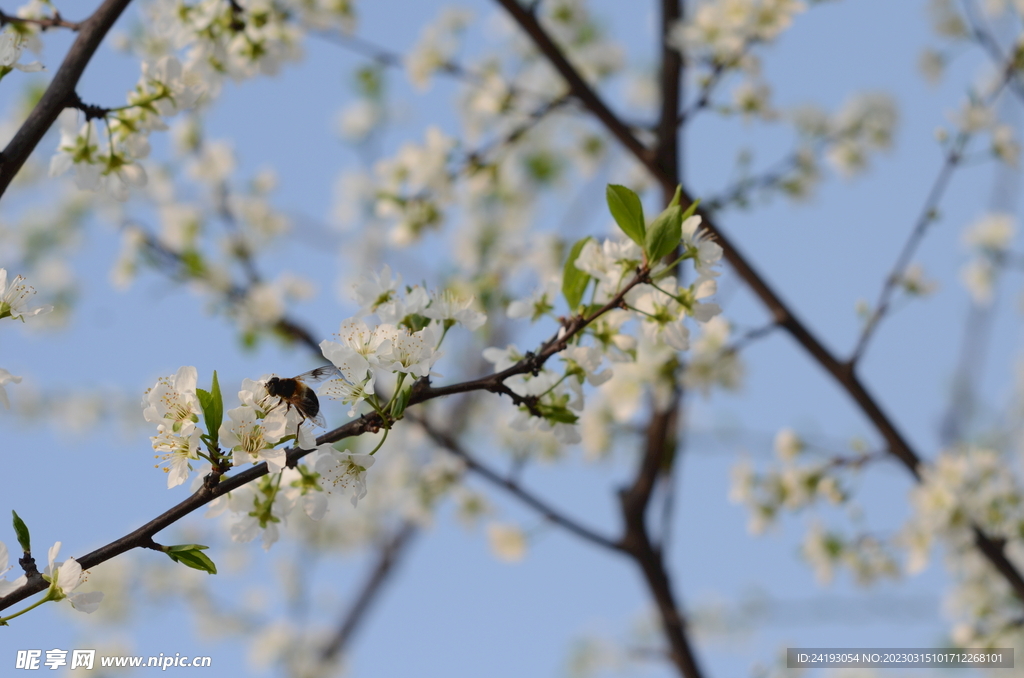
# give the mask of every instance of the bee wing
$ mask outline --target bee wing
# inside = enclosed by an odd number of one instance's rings
[[[307,383],[316,383],[331,378],[341,376],[341,371],[335,365],[325,365],[306,372],[295,377],[297,379]]]
[[[326,421],[322,413],[318,413],[316,416],[308,418],[314,425],[320,428],[327,428]]]

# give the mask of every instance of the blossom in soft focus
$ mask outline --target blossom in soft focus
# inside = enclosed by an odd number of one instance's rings
[[[493,553],[501,560],[508,562],[518,562],[524,559],[526,554],[526,536],[518,526],[511,524],[490,523],[487,528],[487,536]]]
[[[805,443],[793,429],[787,427],[779,430],[774,439],[774,449],[778,457],[784,461],[792,461],[805,449]]]
[[[86,574],[74,558],[70,558],[60,563],[54,562],[61,546],[61,542],[56,542],[50,549],[48,553],[48,565],[43,577],[51,583],[47,595],[48,600],[62,600],[66,598],[74,608],[82,612],[89,613],[95,612],[103,598],[104,593],[97,591],[85,593],[81,592],[75,594],[75,589],[87,580]]]
[[[0,598],[23,586],[27,581],[27,577],[24,575],[13,581],[8,581],[5,577],[6,573],[12,568],[8,563],[9,557],[8,549],[4,543],[0,541]]]
[[[22,377],[12,375],[7,369],[0,368],[0,402],[6,410],[10,408],[8,397],[4,385],[9,382],[17,384],[21,382]]]
[[[0,32],[0,80],[13,69],[25,72],[34,72],[44,70],[43,65],[37,61],[26,64],[20,63],[23,47],[23,38],[11,28]]]

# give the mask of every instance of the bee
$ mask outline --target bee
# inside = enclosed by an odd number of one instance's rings
[[[326,427],[326,422],[320,412],[320,405],[316,394],[313,389],[308,386],[306,382],[318,382],[340,374],[338,368],[332,365],[320,367],[291,378],[281,378],[274,376],[267,380],[266,389],[269,395],[279,398],[280,402],[286,404],[288,409],[294,407],[303,418],[311,421],[316,425],[322,428]]]

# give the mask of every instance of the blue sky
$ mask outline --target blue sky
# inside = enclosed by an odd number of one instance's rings
[[[687,607],[740,599],[757,590],[779,602],[780,616],[735,639],[698,641],[698,654],[709,676],[741,676],[785,646],[937,646],[946,630],[940,604],[945,579],[937,563],[917,577],[863,591],[844,576],[824,590],[796,554],[806,517],[788,518],[769,536],[749,538],[743,509],[727,502],[728,470],[741,452],[765,461],[777,428],[790,425],[831,443],[860,435],[872,444],[879,440],[849,400],[788,336],[777,333],[744,351],[749,374],[742,394],[693,400],[670,559],[680,597]],[[812,102],[834,111],[853,93],[878,90],[893,94],[902,113],[895,148],[877,159],[869,175],[849,182],[831,176],[807,205],[778,201],[757,210],[725,213],[719,221],[807,323],[841,354],[852,348],[860,325],[853,306],[859,298],[874,299],[940,167],[941,151],[933,136],[984,61],[973,52],[955,63],[943,86],[929,87],[915,71],[919,49],[934,42],[925,23],[925,2],[826,2],[801,16],[779,44],[763,50],[765,73],[780,108]],[[418,539],[396,578],[360,631],[348,662],[352,676],[560,675],[573,641],[585,635],[623,638],[651,606],[635,568],[541,523],[534,515],[495,495],[506,516],[539,531],[525,563],[509,566],[491,557],[481,531],[467,532],[444,509],[434,527]],[[107,273],[118,251],[113,230],[91,223],[74,263],[83,295],[65,334],[39,334],[6,324],[1,328],[4,367],[47,389],[105,386],[137,395],[181,365],[196,365],[203,380],[216,368],[225,384],[269,372],[300,372],[309,362],[268,343],[244,355],[227,321],[204,314],[188,293],[150,274],[125,294],[110,288]],[[64,556],[84,553],[140,525],[185,496],[182,488],[168,492],[152,467],[146,428],[126,433],[106,424],[85,433],[21,426],[10,417],[0,418],[5,445],[0,509],[16,508],[33,529],[38,559],[53,540],[64,540]],[[335,112],[352,99],[351,74],[360,57],[311,37],[305,63],[275,76],[228,87],[208,120],[209,137],[232,137],[242,178],[270,164],[281,177],[276,204],[289,214],[327,219],[336,174],[359,163],[359,155],[332,135]],[[965,256],[959,232],[987,209],[994,168],[987,164],[961,171],[942,204],[942,216],[917,257],[942,285],[936,296],[909,306],[885,322],[862,365],[863,379],[925,457],[939,452],[938,422],[945,407],[969,301],[954,277]],[[785,153],[791,133],[706,116],[684,137],[685,173],[696,196],[727,183],[737,148],[751,143],[760,166]],[[525,482],[570,512],[613,533],[619,525],[613,496],[628,464],[595,468],[576,459],[562,466],[529,468]],[[351,312],[333,297],[336,234],[312,221],[303,225],[290,248],[260,263],[308,272],[321,282],[322,295],[295,312],[325,337]],[[137,654],[212,654],[216,671],[242,675],[242,645],[203,640],[180,603],[134,622]],[[454,83],[438,78],[429,94],[420,96],[399,72],[388,80],[406,115],[386,133],[385,150],[420,136],[430,122],[455,132]],[[5,631],[3,662],[19,648],[83,647],[91,622],[48,605]],[[1020,277],[1010,275],[978,389],[993,406],[1009,394],[1019,329],[1013,310]],[[910,478],[902,468],[888,462],[863,474],[857,494],[867,524],[884,533],[895,529],[905,515]],[[360,5],[360,35],[397,50],[409,47],[438,6],[390,0]],[[88,69],[79,92],[85,101],[116,104],[137,79],[137,65],[105,48]],[[650,60],[652,13],[602,1],[593,6],[630,51]],[[352,595],[365,567],[361,557],[317,565],[315,581],[332,605]],[[270,575],[270,562],[251,544],[245,571],[217,583],[224,597],[243,597]],[[766,316],[733,276],[722,284],[727,317],[750,327]],[[890,623],[870,611],[878,600],[922,612]],[[853,623],[843,623],[813,610],[815,606],[870,610]],[[496,8],[480,1],[468,51],[484,43],[479,26]],[[577,229],[600,234],[608,218],[599,210]],[[43,60],[54,69],[63,52],[48,48]],[[211,529],[197,515],[181,531]],[[143,566],[159,556],[143,552],[132,557]],[[181,582],[204,575],[180,569]],[[672,675],[655,665],[642,675]],[[587,188],[601,202],[603,186]],[[622,79],[609,89],[613,104]]]

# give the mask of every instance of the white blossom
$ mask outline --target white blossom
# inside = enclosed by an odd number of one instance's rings
[[[74,608],[82,612],[89,613],[95,612],[103,598],[103,593],[98,591],[85,593],[81,592],[75,593],[75,589],[87,580],[86,574],[74,558],[70,558],[60,563],[54,562],[61,546],[61,542],[56,542],[48,551],[48,565],[43,576],[51,583],[47,595],[50,600],[61,600],[66,598]]]
[[[492,523],[487,526],[487,534],[491,549],[495,556],[506,562],[518,562],[524,559],[526,554],[526,536],[518,526],[511,524]]]
[[[22,36],[10,27],[0,32],[0,80],[13,69],[25,72],[34,72],[44,70],[43,65],[37,61],[26,64],[20,63],[24,43]]]
[[[357,506],[359,500],[365,497],[367,493],[366,480],[366,472],[373,464],[375,460],[371,455],[346,452],[339,452],[329,445],[323,445],[318,448],[318,453],[314,466],[317,473],[321,474],[327,491],[337,490],[343,493],[350,493],[352,505]]]
[[[158,435],[151,437],[153,449],[158,453],[161,464],[165,465],[163,469],[168,475],[167,487],[171,488],[184,483],[188,478],[191,468],[190,462],[198,460],[201,447],[201,430],[195,427],[176,431],[171,427],[161,424],[158,428]]]
[[[421,312],[425,317],[442,321],[452,321],[460,323],[470,331],[474,331],[483,325],[486,320],[486,315],[472,308],[475,301],[474,297],[461,297],[451,290],[444,290],[431,295],[431,303]]]
[[[8,562],[9,556],[8,549],[4,543],[0,541],[0,597],[5,596],[27,583],[27,577],[23,575],[12,581],[6,580],[6,574],[11,568]]]
[[[196,391],[197,379],[197,369],[191,366],[182,366],[174,376],[160,378],[154,387],[146,391],[142,401],[144,420],[166,426],[168,431],[186,436],[194,429],[202,411]]]
[[[10,317],[16,319],[24,320],[24,318],[46,313],[52,311],[53,307],[48,305],[35,308],[30,310],[28,306],[28,300],[36,293],[34,288],[25,283],[25,278],[19,275],[9,282],[7,270],[0,267],[0,319]]]
[[[270,472],[277,473],[283,469],[286,461],[286,451],[282,448],[275,448],[287,428],[287,408],[278,408],[262,419],[253,407],[243,405],[226,412],[228,418],[222,423],[219,433],[220,444],[233,452],[233,465],[238,466],[265,461]]]
[[[13,375],[8,371],[6,369],[0,368],[0,405],[2,403],[5,409],[9,409],[10,406],[7,393],[4,386],[5,384],[10,383],[18,384],[22,381],[22,377]]]

